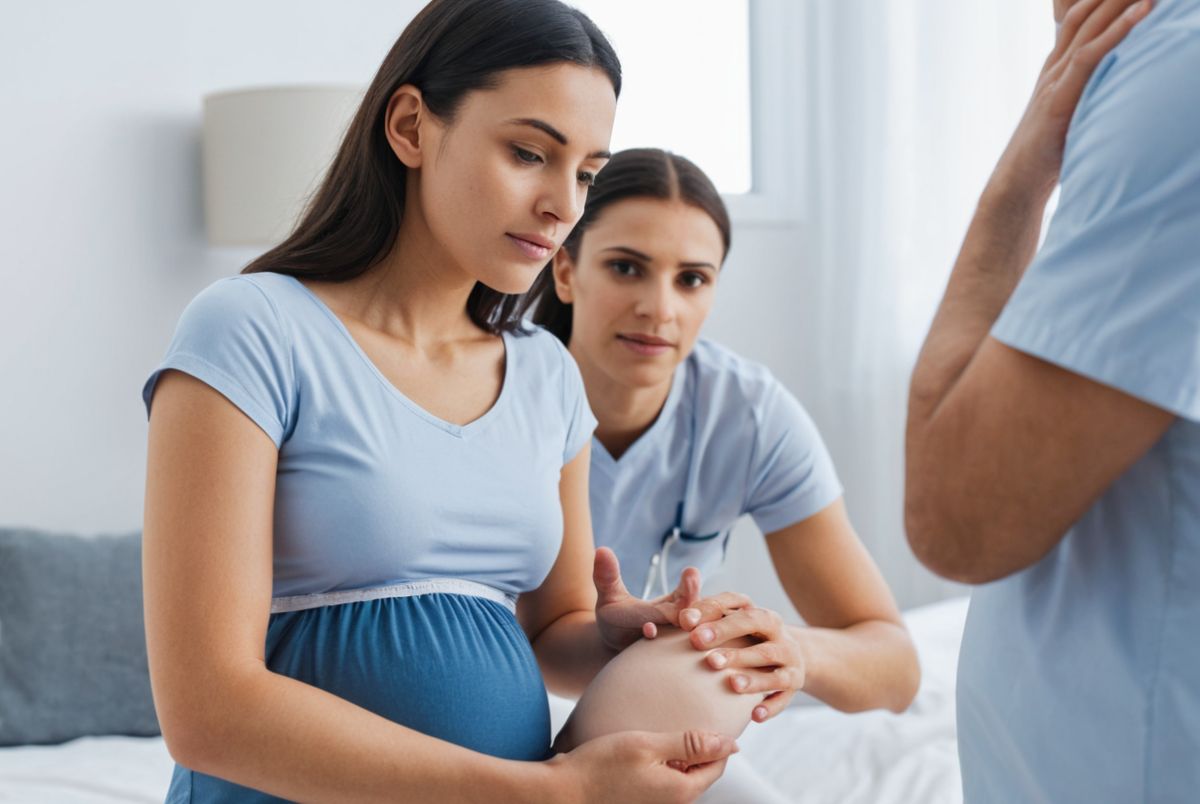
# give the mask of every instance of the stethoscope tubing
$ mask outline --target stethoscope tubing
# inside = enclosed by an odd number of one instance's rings
[[[649,599],[652,592],[655,580],[659,581],[663,590],[662,594],[666,594],[669,589],[667,571],[667,561],[672,544],[681,539],[681,529],[676,525],[665,535],[659,550],[652,555],[649,566],[645,583],[641,595],[642,599]]]
[[[688,373],[683,390],[692,394],[689,422],[689,436],[682,497],[677,507],[675,522],[672,528],[662,535],[658,550],[651,556],[641,597],[648,600],[653,593],[655,580],[659,581],[662,589],[661,594],[665,595],[669,593],[671,588],[668,582],[668,559],[672,545],[685,538],[683,527],[688,491],[694,479],[698,412],[698,404],[696,398],[696,386],[698,381],[691,373],[691,363],[685,363],[685,369]]]

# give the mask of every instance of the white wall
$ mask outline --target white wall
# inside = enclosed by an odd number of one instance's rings
[[[255,252],[213,248],[204,243],[199,180],[200,97],[207,91],[276,83],[366,83],[420,2],[244,2],[171,3],[137,0],[100,4],[82,1],[10,5],[0,26],[0,103],[5,112],[0,151],[0,333],[0,524],[86,531],[126,530],[141,526],[146,424],[140,393],[142,383],[165,349],[176,320],[187,300],[214,279],[235,273]],[[814,283],[809,234],[800,223],[740,226],[708,334],[772,368],[822,422],[810,364],[817,334],[802,311],[813,307],[804,294]],[[922,602],[941,593],[914,578],[895,513],[884,526],[862,535],[900,584],[902,603]],[[759,589],[762,601],[787,608],[752,528],[742,528],[730,585]],[[851,463],[854,443],[830,443],[837,463]],[[852,516],[872,505],[846,484]]]
[[[8,4],[0,24],[0,108],[4,108],[0,153],[0,452],[0,524],[92,531],[130,529],[141,526],[146,420],[139,396],[141,384],[164,351],[182,306],[216,277],[235,273],[252,253],[209,248],[203,240],[199,178],[200,96],[213,90],[262,84],[312,82],[366,83],[420,1],[357,0],[353,3],[240,2],[164,3],[152,0],[94,3],[82,1]]]

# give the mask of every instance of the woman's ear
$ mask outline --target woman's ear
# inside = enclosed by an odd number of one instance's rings
[[[400,86],[392,95],[386,109],[384,124],[386,137],[391,148],[399,160],[408,168],[417,168],[421,166],[423,151],[422,128],[431,116],[424,105],[421,90],[410,84]]]
[[[572,285],[574,264],[565,247],[557,251],[552,262],[552,270],[556,294],[561,302],[565,304],[573,304],[573,290]]]

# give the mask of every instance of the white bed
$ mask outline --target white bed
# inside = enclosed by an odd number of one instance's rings
[[[910,710],[901,716],[880,711],[848,716],[818,705],[794,705],[767,724],[752,724],[741,738],[737,784],[761,786],[765,798],[811,804],[834,802],[841,804],[939,804],[962,801],[957,757],[954,710],[955,669],[967,598],[957,598],[910,611],[905,615],[921,657],[923,677],[920,693]],[[32,746],[0,749],[0,802],[18,804],[133,804],[137,802],[162,802],[173,765],[160,738],[91,737],[56,746]],[[570,704],[552,700],[552,712],[556,727],[565,719]]]

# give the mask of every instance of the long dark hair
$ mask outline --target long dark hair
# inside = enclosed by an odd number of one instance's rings
[[[291,234],[284,241],[251,262],[242,273],[269,271],[318,280],[343,281],[359,276],[384,258],[394,245],[404,209],[406,168],[390,149],[384,130],[386,109],[393,92],[405,83],[417,86],[429,111],[449,124],[468,92],[494,86],[499,72],[513,68],[559,63],[571,63],[604,71],[619,96],[621,85],[621,65],[610,43],[587,16],[557,0],[432,0],[408,25],[385,58],[369,86],[328,171]],[[503,294],[477,282],[468,298],[467,311],[472,321],[489,333],[520,330],[519,295]]]
[[[684,157],[657,148],[635,148],[616,153],[599,174],[595,186],[590,190],[582,216],[562,246],[573,261],[577,260],[582,236],[608,206],[627,199],[644,198],[681,201],[706,213],[718,227],[723,243],[722,261],[728,253],[731,243],[731,225],[727,209],[716,187],[700,168]],[[551,331],[565,344],[569,343],[572,323],[572,306],[561,301],[556,294],[551,262],[539,275],[522,301],[520,312],[529,312],[533,321]]]

